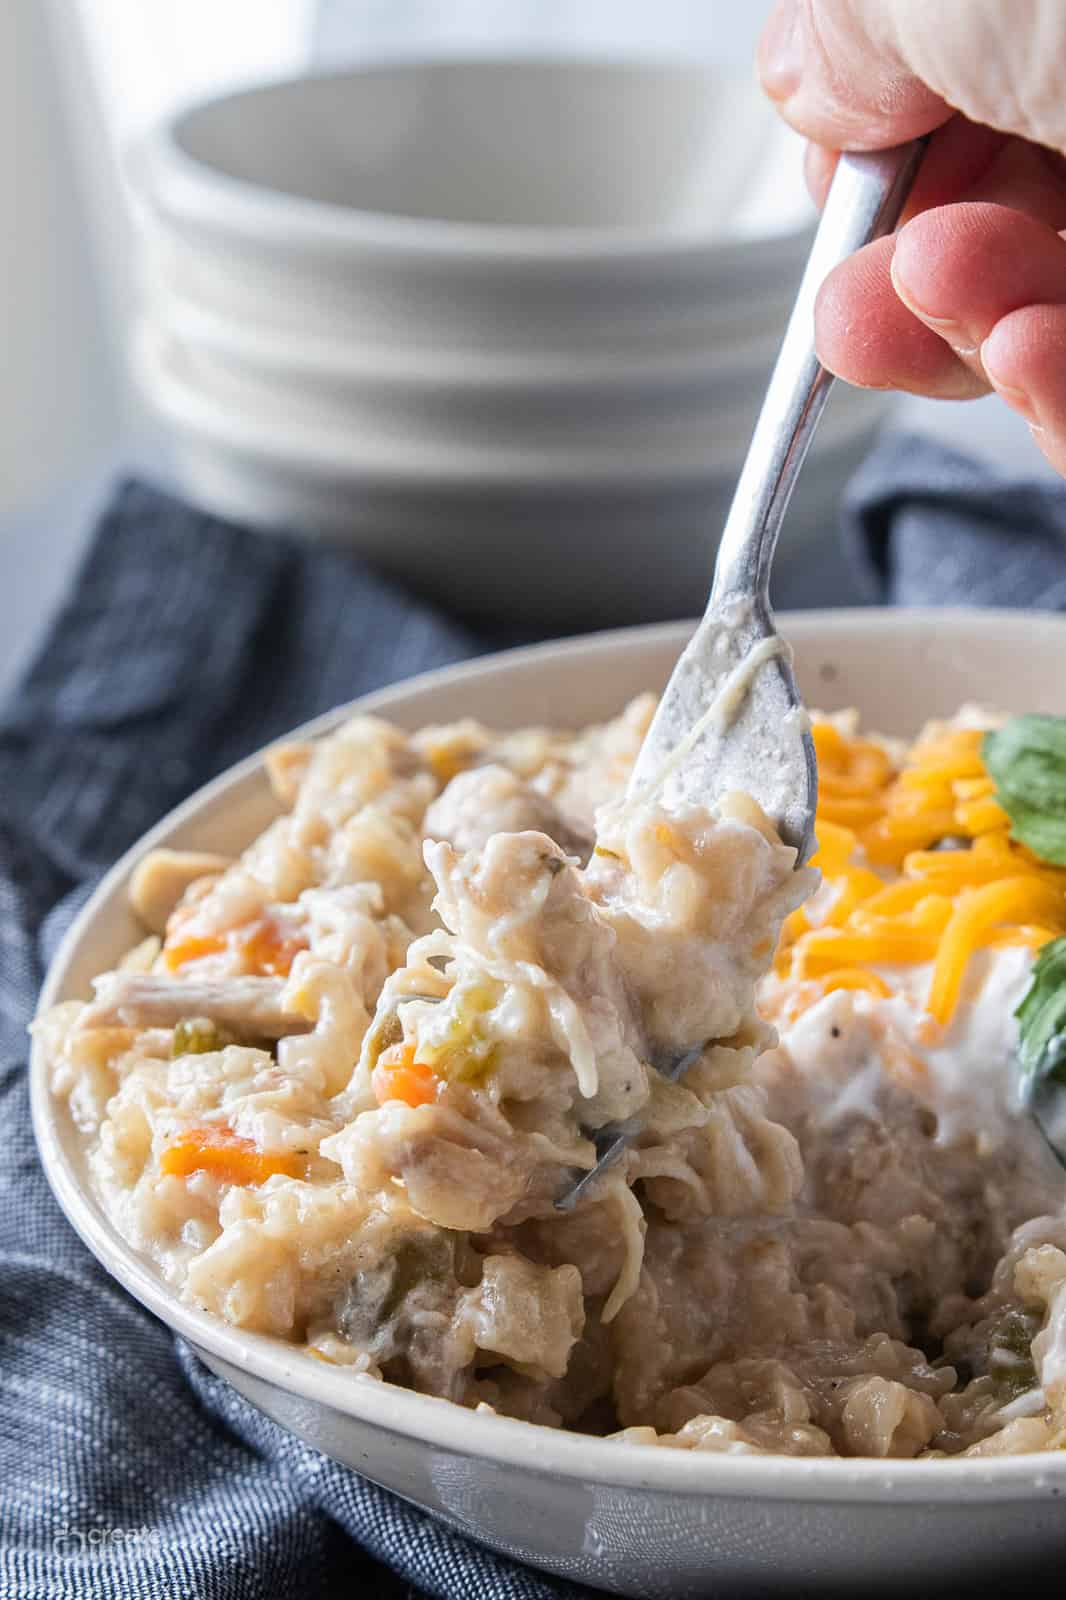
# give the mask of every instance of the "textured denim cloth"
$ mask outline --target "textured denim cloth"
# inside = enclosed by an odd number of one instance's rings
[[[443,1596],[453,1600],[535,1600],[583,1592],[495,1557],[298,1442],[246,1404],[107,1277],[61,1218],[36,1161],[27,1105],[25,1029],[48,957],[95,878],[153,821],[206,778],[308,716],[383,683],[482,649],[486,643],[327,549],[261,536],[197,514],[140,485],[127,485],[102,523],[80,578],[34,667],[0,718],[0,1466],[0,1600],[71,1597],[114,1600],[314,1600],[320,1596]],[[1066,500],[1050,491],[975,493],[975,468],[913,442],[889,445],[865,470],[847,504],[848,537],[862,543],[863,568],[897,600],[1033,603],[1066,600]]]
[[[890,435],[852,478],[842,506],[845,545],[864,598],[882,603],[933,606],[954,604],[1066,610],[1066,492],[1056,480],[1010,481],[972,459],[913,435]]]

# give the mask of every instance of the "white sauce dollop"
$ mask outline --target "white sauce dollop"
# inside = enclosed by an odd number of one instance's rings
[[[1020,1107],[1014,1089],[1018,1026],[1014,1013],[1028,989],[1033,960],[1032,951],[1022,948],[977,951],[969,960],[955,1016],[934,1044],[923,1046],[915,1035],[931,977],[931,968],[910,969],[914,975],[913,1000],[900,993],[891,1001],[881,1002],[929,1066],[933,1099],[930,1107],[938,1117],[938,1142],[947,1143],[967,1134],[981,1134],[998,1143],[1008,1123],[1019,1115]]]
[[[863,992],[833,993],[816,1003],[790,1026],[780,1027],[781,1044],[812,1085],[824,1074],[824,1093],[820,1098],[819,1119],[827,1124],[855,1111],[876,1115],[876,1096],[885,1071],[868,1023],[884,1022],[928,1068],[919,1096],[937,1118],[937,1142],[947,1145],[970,1134],[993,1146],[1001,1142],[1020,1110],[1014,1089],[1014,1061],[1019,1029],[1013,1014],[1028,988],[1033,957],[1027,948],[977,951],[968,963],[958,1007],[949,1027],[938,1033],[924,1010],[932,973],[930,965],[878,969],[895,993],[886,1000]]]

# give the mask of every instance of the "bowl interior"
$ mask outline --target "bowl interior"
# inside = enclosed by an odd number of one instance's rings
[[[778,1498],[827,1495],[842,1501],[875,1500],[890,1492],[914,1502],[1058,1494],[1066,1469],[1062,1455],[934,1462],[738,1457],[632,1447],[488,1417],[379,1383],[356,1383],[280,1342],[235,1330],[177,1301],[146,1262],[117,1236],[87,1187],[79,1138],[69,1115],[48,1093],[45,1063],[35,1048],[32,1066],[35,1129],[49,1179],[72,1223],[105,1264],[137,1297],[202,1349],[286,1392],[420,1440],[566,1477],[690,1493],[757,1493]],[[831,711],[858,703],[868,726],[895,733],[910,733],[926,717],[950,713],[968,699],[1011,710],[1061,711],[1060,665],[1066,654],[1066,617],[1051,614],[945,611],[870,611],[796,613],[779,619],[794,647],[799,678],[810,703]],[[368,697],[357,704],[410,727],[466,714],[503,727],[544,721],[573,726],[610,716],[633,693],[663,684],[689,630],[673,623],[523,650],[409,681]],[[233,851],[255,836],[277,812],[258,756],[212,783],[162,822],[115,866],[69,931],[50,970],[39,1005],[88,996],[92,977],[112,964],[139,935],[124,901],[129,874],[147,850],[161,844]],[[308,725],[304,733],[326,732],[348,713],[344,708]]]
[[[307,201],[382,215],[457,223],[549,229],[650,229],[699,233],[735,231],[764,159],[776,137],[773,114],[746,72],[706,65],[609,62],[481,60],[382,65],[273,84],[216,99],[186,112],[174,125],[174,139],[183,155],[225,177]],[[778,228],[796,225],[785,205]]]

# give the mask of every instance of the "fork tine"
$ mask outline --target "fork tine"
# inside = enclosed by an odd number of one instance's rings
[[[555,1209],[562,1212],[570,1212],[599,1177],[618,1161],[639,1129],[639,1123],[632,1121],[622,1124],[609,1124],[597,1131],[593,1138],[597,1153],[597,1161],[593,1168],[581,1174],[577,1181],[555,1202]],[[701,1044],[684,1052],[665,1068],[656,1068],[662,1076],[672,1081],[679,1079],[701,1056],[707,1045]]]

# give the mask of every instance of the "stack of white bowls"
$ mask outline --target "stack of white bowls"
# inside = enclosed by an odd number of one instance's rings
[[[561,628],[689,613],[699,609],[721,523],[809,242],[809,215],[793,156],[747,74],[686,65],[488,60],[372,66],[235,93],[181,113],[150,135],[130,164],[143,222],[145,303],[136,338],[137,372],[170,434],[183,490],[208,508],[238,518],[334,539],[462,613]],[[835,498],[882,416],[883,397],[844,391],[830,406],[796,496],[787,538],[793,553],[833,519]]]

